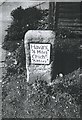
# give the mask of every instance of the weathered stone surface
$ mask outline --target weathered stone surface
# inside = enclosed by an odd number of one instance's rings
[[[36,80],[39,79],[47,81],[48,83],[52,81],[51,80],[52,74],[51,76],[52,71],[53,57],[54,46],[55,34],[53,31],[47,30],[41,31],[43,30],[32,30],[28,31],[25,35],[25,39],[24,42],[25,46],[26,60],[27,77],[27,82],[32,83]],[[36,65],[31,63],[30,58],[30,43],[45,44],[51,44],[50,57],[50,64],[46,65],[47,64],[36,64]]]

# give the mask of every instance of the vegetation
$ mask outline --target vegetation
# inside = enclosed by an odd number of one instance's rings
[[[7,35],[5,37],[3,45],[3,49],[5,49],[9,51],[13,51],[17,49],[18,47],[18,46],[17,42],[21,42],[24,38],[25,33],[29,30],[32,29],[37,29],[39,22],[39,21],[42,17],[43,16],[43,12],[40,10],[35,8],[31,8],[23,9],[21,6],[19,7],[15,10],[14,10],[11,12],[12,22],[11,24],[6,31],[7,31]]]

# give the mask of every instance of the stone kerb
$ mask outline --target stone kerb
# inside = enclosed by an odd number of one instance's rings
[[[52,70],[53,60],[54,59],[53,56],[54,49],[55,33],[53,31],[49,30],[29,30],[25,35],[24,43],[25,47],[26,61],[27,77],[27,82],[32,83],[36,80],[38,79],[47,81],[48,83],[51,82],[52,75],[50,74],[52,74]]]

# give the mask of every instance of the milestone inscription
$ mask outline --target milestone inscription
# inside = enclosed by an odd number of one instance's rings
[[[30,43],[30,54],[31,60],[31,64],[49,64],[50,62],[50,44],[40,44]]]

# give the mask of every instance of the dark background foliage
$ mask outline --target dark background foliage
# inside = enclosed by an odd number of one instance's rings
[[[24,39],[24,36],[27,31],[31,29],[31,30],[33,29],[37,29],[39,21],[42,17],[43,16],[43,12],[42,11],[38,9],[33,7],[34,8],[31,8],[23,9],[21,6],[15,10],[14,9],[11,13],[12,20],[11,24],[6,31],[7,31],[7,35],[5,37],[3,44],[3,49],[5,49],[9,51],[13,51],[16,50],[17,46],[17,42],[23,41],[21,40]]]
[[[24,42],[24,37],[25,33],[29,30],[37,30],[35,29],[45,30],[47,29],[48,31],[48,27],[49,11],[47,10],[41,10],[34,7],[30,8],[24,9],[21,6],[14,10],[11,12],[12,21],[11,24],[6,31],[7,31],[7,35],[5,37],[3,44],[3,49],[7,50],[11,52],[15,51],[16,49],[17,53],[17,60],[21,62],[21,65],[25,67],[25,54],[23,40]],[[54,55],[54,59],[53,70],[54,68],[53,75],[53,80],[56,76],[56,75],[60,73],[61,71],[64,74],[68,74],[68,73],[73,71],[79,67],[80,67],[80,58],[79,60],[80,54],[80,48],[79,50],[80,44],[80,40],[81,38],[79,34],[71,32],[71,30],[69,29],[57,29],[56,32],[56,38],[54,42],[55,42],[54,51],[55,51],[53,57]]]

